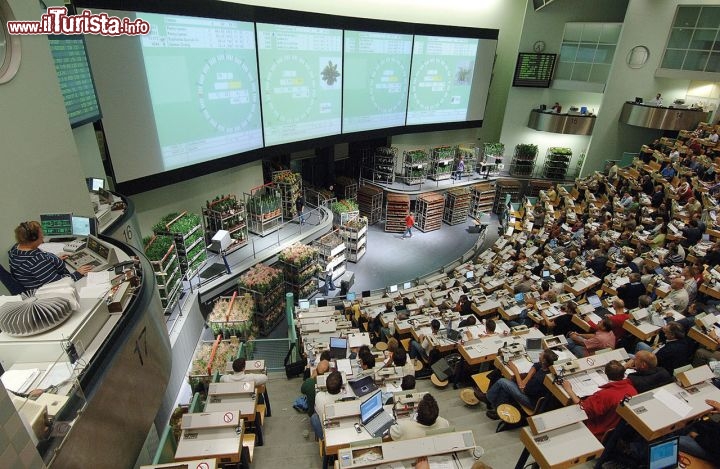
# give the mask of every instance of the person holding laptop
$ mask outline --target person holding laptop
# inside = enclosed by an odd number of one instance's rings
[[[59,257],[54,254],[42,251],[38,248],[44,241],[42,228],[39,222],[35,221],[22,222],[14,231],[17,243],[8,251],[10,270],[11,274],[20,285],[27,290],[36,289],[44,285],[66,277],[70,277],[77,281],[93,269],[93,265],[83,265],[71,274],[67,269],[63,261],[64,257]]]
[[[390,435],[393,441],[426,437],[428,431],[450,427],[448,420],[439,416],[439,408],[436,399],[429,393],[424,395],[417,407],[417,412],[415,418],[408,418],[397,421],[394,425],[390,427]]]

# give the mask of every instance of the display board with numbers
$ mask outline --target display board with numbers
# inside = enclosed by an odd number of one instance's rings
[[[548,88],[552,80],[557,56],[556,54],[528,53],[519,53],[517,62],[513,78],[513,86],[518,87],[531,87]]]

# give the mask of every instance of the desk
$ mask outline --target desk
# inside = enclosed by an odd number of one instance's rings
[[[704,347],[712,351],[717,350],[720,345],[707,334],[699,329],[697,325],[695,325],[688,331],[688,337],[694,340]]]
[[[591,276],[577,278],[574,282],[567,281],[564,285],[564,289],[568,292],[573,294],[576,296],[580,296],[598,285],[603,281],[594,275],[589,275]]]
[[[685,389],[674,383],[637,395],[624,405],[620,405],[617,409],[618,414],[625,420],[649,442],[682,428],[688,423],[710,412],[712,408],[705,403],[706,399],[720,400],[720,390],[707,381]],[[657,397],[670,395],[670,402],[677,402],[677,405],[668,406]]]
[[[530,427],[523,427],[520,432],[520,440],[542,469],[556,469],[573,467],[595,458],[601,454],[604,448],[598,440],[582,422],[574,423],[536,436],[532,434]],[[544,413],[544,417],[550,413]]]
[[[537,329],[531,328],[528,333],[516,336],[510,335],[495,335],[481,338],[466,342],[458,347],[458,351],[466,362],[471,366],[490,361],[495,359],[498,351],[505,343],[509,344],[513,343],[524,344],[527,338],[541,338],[545,335]]]

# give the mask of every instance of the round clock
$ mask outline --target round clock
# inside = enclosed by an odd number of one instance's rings
[[[541,40],[537,41],[533,44],[533,49],[535,52],[540,53],[544,51],[545,49],[545,42]]]
[[[11,36],[7,30],[7,21],[13,21],[14,17],[10,8],[6,0],[0,0],[0,84],[10,81],[18,71],[20,63],[20,40],[19,36]]]

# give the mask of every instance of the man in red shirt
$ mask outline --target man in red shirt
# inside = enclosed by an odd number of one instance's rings
[[[412,232],[411,230],[415,223],[413,215],[410,212],[406,217],[405,219],[406,229],[401,239],[405,239],[407,237],[412,237]]]
[[[625,368],[619,361],[613,360],[607,363],[604,370],[609,382],[603,385],[592,395],[582,400],[574,393],[571,383],[565,379],[562,384],[574,404],[579,404],[589,417],[585,422],[589,430],[601,441],[607,431],[614,428],[620,422],[621,418],[616,412],[616,408],[625,397],[637,395],[637,391],[628,379],[624,378]]]

